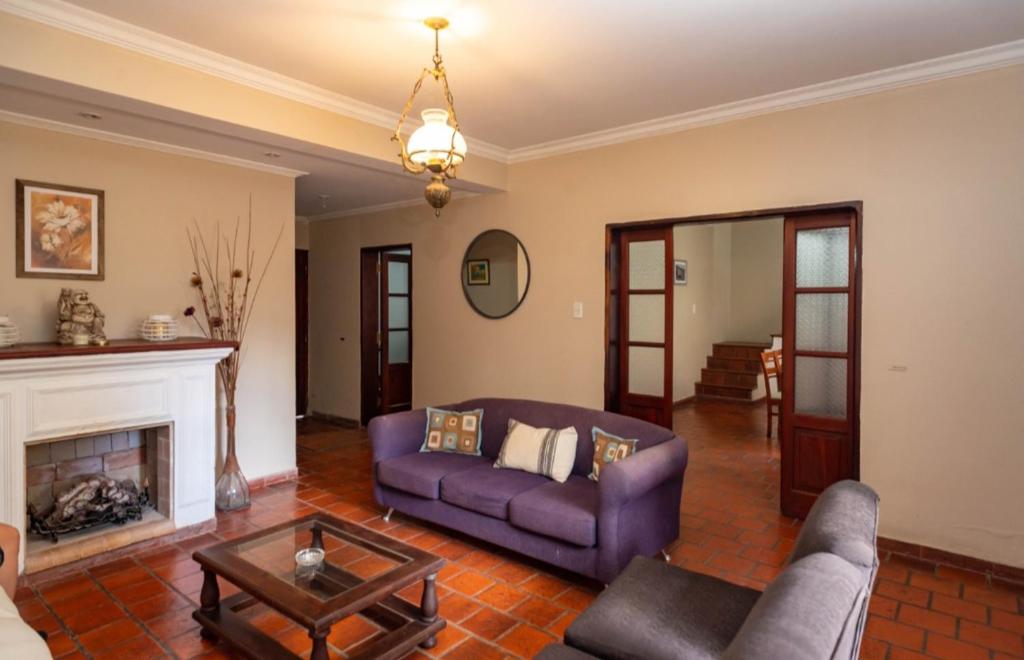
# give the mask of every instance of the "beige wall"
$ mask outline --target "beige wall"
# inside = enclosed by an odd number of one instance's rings
[[[734,223],[731,236],[730,322],[727,334],[720,338],[725,340],[771,342],[770,334],[782,332],[783,234],[783,218],[773,219]]]
[[[715,339],[713,326],[715,274],[714,245],[715,225],[677,225],[673,231],[673,246],[675,258],[687,260],[687,285],[674,285],[673,314],[673,400],[677,401],[694,395],[694,384],[701,379],[701,370],[706,364],[706,358]]]
[[[152,313],[175,313],[186,334],[197,334],[180,313],[195,301],[188,280],[192,267],[184,230],[194,217],[211,238],[218,219],[223,229],[245,214],[249,195],[253,194],[255,247],[264,258],[281,224],[286,228],[256,306],[244,352],[238,399],[239,460],[249,478],[285,472],[295,467],[294,382],[294,278],[293,257],[294,181],[289,178],[201,160],[145,150],[0,122],[0,208],[7,219],[5,231],[0,231],[0,314],[10,314],[21,327],[25,341],[53,341],[57,299],[61,287],[83,287],[106,315],[106,331],[110,338],[135,337],[139,322]],[[18,178],[94,188],[105,190],[106,279],[98,282],[15,278],[14,215],[14,180]]]
[[[882,535],[1021,566],[1024,562],[1024,483],[1019,474],[1024,461],[1024,402],[1019,370],[1024,361],[1024,310],[1010,291],[1024,279],[1024,186],[1020,186],[1024,156],[1024,67],[1014,67],[512,166],[510,193],[454,201],[436,221],[426,205],[314,224],[314,314],[324,337],[314,343],[314,391],[324,409],[351,417],[358,415],[358,247],[409,242],[414,245],[414,404],[420,405],[482,395],[526,396],[601,407],[603,398],[604,227],[605,223],[850,200],[864,201],[861,463],[863,479],[882,494]],[[522,239],[533,264],[533,284],[522,308],[506,320],[494,322],[476,316],[463,301],[458,279],[461,254],[476,232],[489,227],[507,228]],[[586,318],[571,319],[571,301],[584,302]]]

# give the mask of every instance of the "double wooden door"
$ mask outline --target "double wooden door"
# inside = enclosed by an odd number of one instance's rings
[[[365,426],[373,416],[411,409],[412,391],[412,256],[410,246],[363,249],[361,255],[361,318],[362,390],[361,421]]]
[[[838,208],[825,211],[763,214],[784,216],[783,313],[783,397],[780,438],[781,460],[781,509],[784,514],[802,519],[823,489],[842,479],[859,479],[859,344],[860,218],[856,209]],[[607,234],[606,409],[672,428],[673,302],[673,258],[672,225],[611,227]]]

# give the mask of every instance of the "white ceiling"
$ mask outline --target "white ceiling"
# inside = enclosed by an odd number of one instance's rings
[[[441,44],[464,133],[509,150],[1011,41],[1024,38],[1024,0],[552,0],[531,2],[435,0],[185,0],[71,0],[75,4],[391,111],[400,110],[421,67],[430,64],[433,34],[418,22],[430,14],[443,14],[453,21]]]

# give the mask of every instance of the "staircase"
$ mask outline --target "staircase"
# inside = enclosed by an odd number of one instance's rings
[[[707,357],[707,366],[701,370],[701,380],[695,384],[695,393],[698,398],[708,398],[744,401],[750,401],[762,371],[760,353],[771,346],[767,343],[737,341],[714,343],[712,354]]]

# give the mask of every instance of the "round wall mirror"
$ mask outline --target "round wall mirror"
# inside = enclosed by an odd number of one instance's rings
[[[504,230],[488,230],[478,235],[467,248],[462,265],[462,286],[467,300],[474,310],[486,318],[498,319],[508,316],[521,305],[528,291],[530,280],[530,264],[526,250],[516,236]]]

